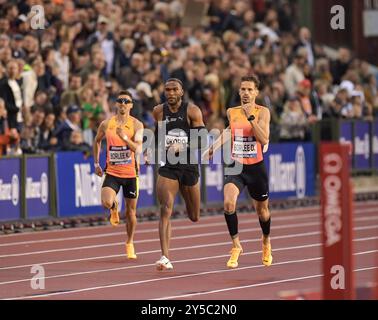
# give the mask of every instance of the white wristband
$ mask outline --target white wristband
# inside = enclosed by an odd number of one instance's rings
[[[129,136],[125,135],[123,136],[123,140],[127,142],[128,141],[128,137]]]
[[[98,162],[95,162],[94,165],[95,167],[99,167],[100,166]]]

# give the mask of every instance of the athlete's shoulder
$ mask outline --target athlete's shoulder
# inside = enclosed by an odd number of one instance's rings
[[[270,115],[270,109],[268,107],[261,105],[256,104],[255,107],[261,111],[259,112],[269,113]]]
[[[102,121],[100,124],[99,128],[105,131],[105,129],[106,131],[109,125],[112,121],[113,120],[113,116],[109,118]]]
[[[202,114],[201,108],[195,104],[191,102],[188,102],[187,107],[188,112],[195,112],[200,111]]]
[[[144,126],[142,122],[136,118],[132,116],[131,115],[132,122],[133,120],[134,127],[141,128],[145,127]]]
[[[227,115],[230,116],[230,114],[235,112],[239,112],[243,109],[242,108],[241,106],[236,106],[232,107],[229,107],[226,112],[227,112]]]

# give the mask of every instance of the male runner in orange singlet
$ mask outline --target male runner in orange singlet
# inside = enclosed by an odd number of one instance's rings
[[[270,226],[271,218],[268,206],[269,190],[269,183],[267,174],[263,159],[264,146],[266,147],[269,142],[269,134],[270,112],[267,108],[256,104],[255,100],[259,93],[258,88],[260,80],[255,76],[242,77],[239,92],[241,99],[241,106],[234,107],[227,110],[227,115],[230,125],[214,143],[212,147],[205,152],[203,156],[205,160],[211,158],[214,151],[231,138],[232,159],[243,165],[241,174],[225,176],[224,187],[224,212],[227,225],[230,235],[232,239],[233,247],[231,251],[231,256],[227,263],[228,268],[234,268],[238,267],[238,259],[243,250],[240,241],[238,231],[238,221],[236,211],[237,198],[246,185],[251,197],[259,218],[259,222],[262,230],[262,263],[266,266],[270,266],[273,259],[271,252],[270,236]]]
[[[109,119],[103,121],[100,125],[93,146],[95,173],[100,177],[104,174],[99,162],[99,158],[102,138],[106,137],[107,143],[107,153],[105,170],[106,174],[105,179],[102,186],[101,197],[102,204],[105,208],[110,209],[110,221],[113,226],[117,226],[120,221],[116,196],[122,185],[126,206],[126,229],[127,233],[126,250],[127,257],[130,259],[137,259],[135,252],[133,241],[137,221],[136,218],[136,209],[139,190],[138,189],[139,156],[142,150],[143,134],[143,124],[138,120],[130,115],[130,111],[133,106],[132,97],[129,91],[120,91],[116,100],[117,110],[117,114]]]

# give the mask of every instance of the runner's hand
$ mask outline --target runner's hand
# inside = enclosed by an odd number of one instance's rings
[[[179,143],[174,143],[169,146],[168,147],[168,151],[173,153],[177,153],[183,151],[184,149],[183,145]]]
[[[103,173],[103,171],[100,165],[96,164],[98,165],[95,164],[95,174],[100,177],[102,177]]]
[[[204,152],[202,156],[203,161],[208,161],[213,158],[213,146],[212,146]]]
[[[118,127],[116,129],[116,133],[120,138],[124,140],[124,138],[126,135],[126,133],[122,128]]]

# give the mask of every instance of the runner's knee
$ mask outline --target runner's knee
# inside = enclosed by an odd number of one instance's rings
[[[103,199],[102,202],[102,206],[108,209],[110,209],[113,205],[113,201],[112,201],[109,199]]]
[[[235,212],[236,208],[236,206],[235,201],[232,201],[232,199],[225,199],[224,202],[224,210],[227,212]]]

